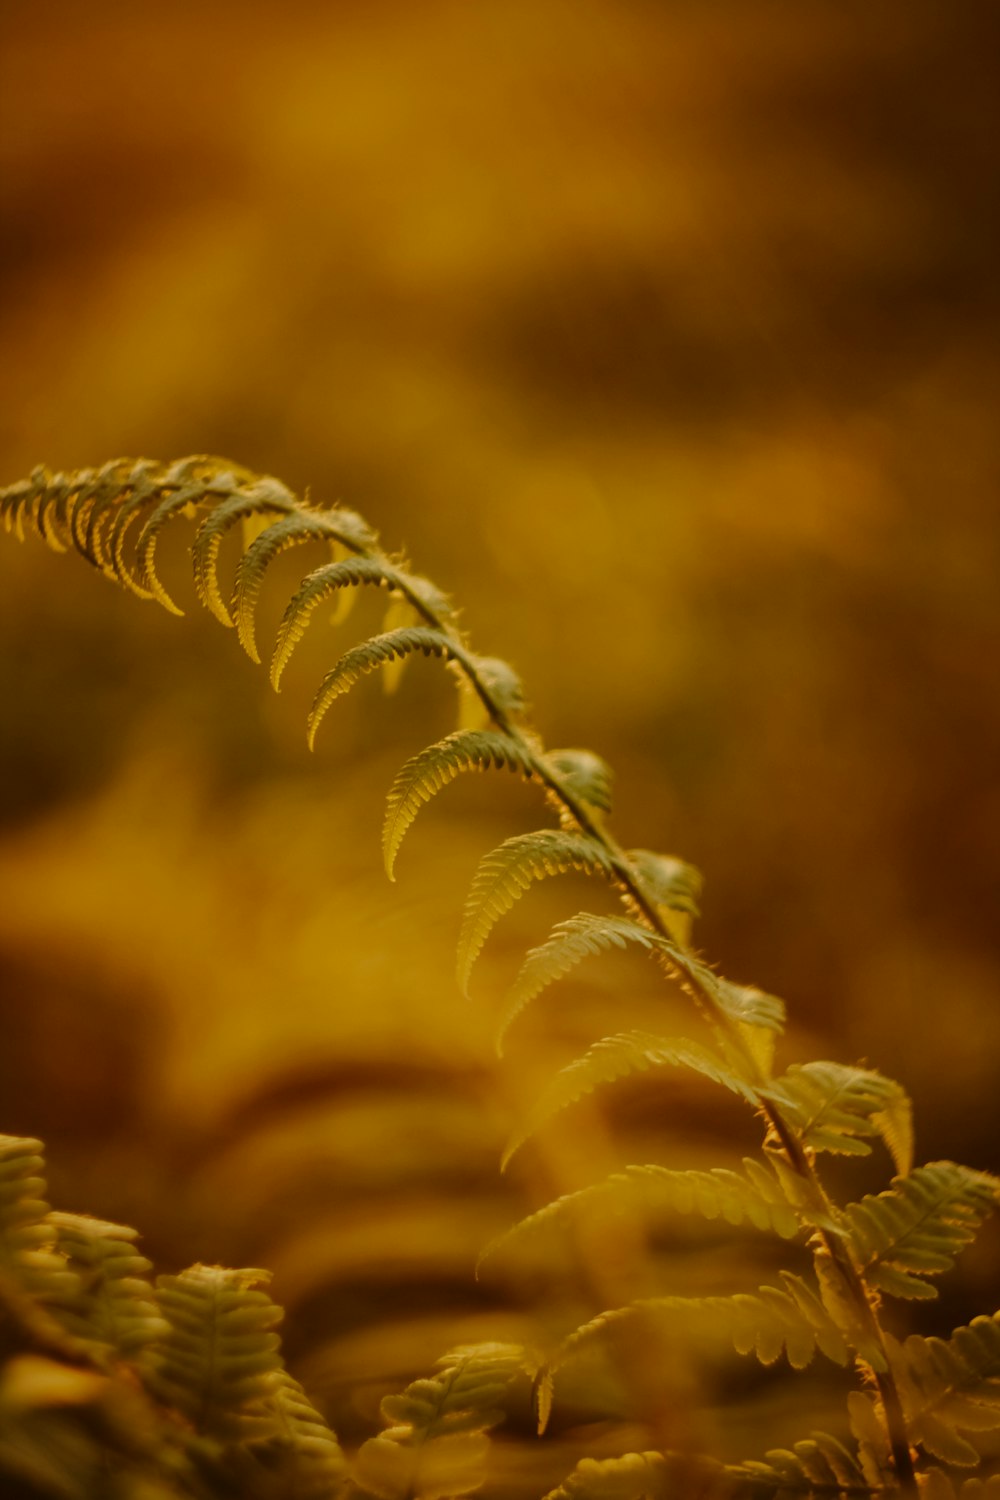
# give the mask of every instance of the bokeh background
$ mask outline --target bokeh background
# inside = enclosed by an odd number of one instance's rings
[[[0,53],[1,480],[133,454],[221,453],[361,512],[461,603],[475,644],[521,669],[547,742],[590,745],[615,765],[619,837],[694,860],[708,875],[698,944],[728,975],[786,996],[795,1020],[786,1056],[866,1060],[901,1079],[916,1099],[918,1155],[999,1167],[1000,577],[997,277],[1000,12],[988,5],[558,0],[203,4],[50,6],[7,0]],[[199,1259],[273,1267],[291,1361],[351,1442],[370,1432],[380,1396],[462,1339],[531,1336],[533,1288],[472,1279],[481,1244],[545,1193],[530,1165],[503,1183],[495,1162],[518,1105],[550,1063],[659,1002],[656,975],[639,964],[603,962],[551,995],[498,1071],[491,1018],[520,954],[554,920],[601,898],[581,881],[534,893],[491,942],[471,1005],[456,995],[451,957],[466,882],[485,849],[540,817],[532,790],[485,779],[450,789],[412,836],[390,888],[377,855],[382,793],[405,756],[453,727],[452,694],[432,665],[414,667],[393,699],[369,682],[331,715],[314,758],[304,748],[304,711],[318,674],[375,615],[364,603],[337,639],[315,628],[281,698],[186,592],[183,622],[116,592],[79,563],[8,539],[0,550],[0,1094],[3,1131],[45,1136],[58,1205],[137,1223],[164,1269]],[[619,1159],[723,1161],[754,1137],[700,1091],[626,1091],[607,1130],[584,1132],[590,1172]],[[751,1454],[768,1445],[768,1414],[796,1400],[777,1375],[745,1375],[688,1415],[709,1443]],[[682,1289],[718,1272],[755,1286],[763,1251],[680,1226],[654,1249]],[[988,1239],[964,1261],[937,1324],[996,1305],[998,1244]],[[556,1476],[573,1444],[618,1440],[618,1429],[583,1428],[585,1398],[543,1449]]]

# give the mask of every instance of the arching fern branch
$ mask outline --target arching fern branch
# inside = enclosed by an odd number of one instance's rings
[[[385,633],[346,652],[323,681],[309,716],[310,741],[333,700],[364,673],[419,652],[444,658],[459,676],[465,706],[477,702],[480,722],[466,715],[462,728],[488,728],[511,739],[559,812],[561,832],[529,835],[527,844],[509,841],[483,864],[466,913],[460,967],[464,979],[495,921],[534,878],[569,867],[600,873],[617,888],[637,924],[685,951],[700,882],[691,867],[664,855],[622,849],[603,823],[607,789],[580,758],[561,764],[545,755],[524,722],[523,692],[515,673],[504,663],[474,656],[437,591],[415,578],[380,551],[373,532],[349,512],[322,511],[295,498],[281,482],[202,455],[160,466],[145,460],[117,460],[99,469],[53,476],[42,470],[0,494],[0,517],[21,536],[28,526],[55,548],[73,547],[110,578],[177,611],[156,572],[156,548],[163,531],[178,517],[201,518],[194,542],[194,578],[199,598],[224,624],[234,623],[216,575],[222,540],[233,526],[269,519],[282,530],[269,538],[270,526],[250,546],[258,549],[237,580],[233,603],[244,643],[255,648],[252,621],[261,579],[271,560],[295,539],[323,532],[363,564],[362,571],[411,607],[414,625],[393,616]],[[723,1069],[759,1102],[777,1166],[780,1157],[790,1202],[812,1205],[817,1260],[833,1266],[846,1328],[859,1332],[856,1346],[879,1351],[883,1341],[874,1304],[849,1246],[830,1226],[832,1212],[813,1163],[815,1149],[831,1149],[819,1132],[864,1149],[865,1136],[881,1132],[903,1162],[908,1151],[903,1097],[886,1097],[885,1108],[845,1112],[863,1126],[849,1129],[832,1110],[822,1124],[810,1123],[809,1104],[787,1074],[783,1088],[770,1088],[772,1027],[762,1023],[757,993],[726,985],[706,967],[691,961],[673,964],[701,1010],[721,1029]],[[913,1492],[914,1476],[899,1395],[885,1359],[878,1357],[879,1383],[895,1473],[902,1486]],[[321,598],[332,575],[326,571],[324,583],[307,586],[286,627],[290,640],[317,589]]]

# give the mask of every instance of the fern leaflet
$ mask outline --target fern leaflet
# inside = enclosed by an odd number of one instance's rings
[[[264,475],[241,489],[229,499],[216,506],[198,527],[192,551],[195,588],[200,601],[225,627],[232,627],[234,622],[221,593],[217,569],[221,545],[227,533],[240,522],[274,515],[287,516],[296,513],[299,505],[293,494],[278,480]]]
[[[521,743],[507,735],[491,730],[457,731],[412,757],[400,770],[388,795],[383,834],[383,852],[386,871],[390,879],[394,879],[395,860],[404,837],[422,807],[438,792],[463,772],[505,768],[527,780],[538,780],[533,753]]]
[[[777,1103],[801,1134],[803,1144],[813,1151],[866,1156],[871,1149],[866,1138],[881,1136],[890,1149],[900,1173],[908,1172],[913,1151],[908,1098],[898,1083],[878,1073],[825,1061],[793,1066],[764,1091],[764,1096]]]
[[[775,1363],[783,1352],[793,1369],[806,1369],[818,1349],[830,1360],[844,1367],[849,1359],[848,1344],[816,1293],[802,1278],[782,1270],[783,1288],[763,1286],[756,1293],[690,1298],[668,1296],[637,1300],[624,1307],[604,1312],[576,1330],[564,1341],[557,1364],[563,1364],[579,1347],[605,1334],[607,1329],[623,1319],[641,1314],[661,1321],[669,1338],[680,1334],[689,1339],[705,1338],[731,1344],[740,1355],[754,1355],[765,1366]]]
[[[980,1457],[972,1435],[1000,1429],[1000,1312],[992,1317],[981,1316],[955,1331],[949,1339],[910,1337],[900,1346],[889,1346],[907,1420],[914,1438],[935,1458],[962,1467],[975,1465]]]
[[[409,627],[373,637],[344,653],[322,681],[309,712],[307,733],[309,745],[313,749],[320,724],[335,699],[348,691],[363,676],[392,661],[418,652],[447,660],[469,660],[458,643],[442,632],[423,627]]]
[[[816,1431],[809,1439],[796,1443],[793,1450],[778,1449],[767,1452],[764,1461],[748,1461],[727,1470],[733,1477],[756,1485],[765,1484],[784,1494],[839,1497],[853,1495],[872,1496],[873,1490],[856,1455],[835,1437]]]
[[[688,1458],[654,1452],[641,1452],[603,1460],[584,1458],[558,1487],[545,1496],[543,1500],[717,1500],[722,1471],[719,1466],[700,1460],[696,1463]]]
[[[341,589],[369,585],[391,589],[397,586],[397,576],[384,559],[370,556],[357,556],[327,564],[308,574],[296,590],[285,611],[279,627],[270,667],[271,682],[275,690],[279,689],[282,676],[317,607]]]
[[[548,1243],[554,1231],[571,1231],[580,1212],[607,1219],[625,1206],[652,1218],[668,1213],[698,1213],[709,1219],[721,1218],[733,1225],[748,1223],[761,1230],[773,1232],[786,1239],[796,1236],[801,1226],[773,1174],[751,1158],[745,1158],[742,1173],[725,1168],[702,1170],[676,1170],[657,1165],[631,1165],[599,1182],[557,1198],[512,1227],[487,1245],[479,1259],[480,1268],[491,1257]]]
[[[311,541],[324,540],[346,546],[351,550],[363,552],[376,545],[376,536],[359,515],[346,509],[339,508],[329,511],[296,511],[271,524],[251,544],[241,556],[237,569],[229,612],[235,623],[241,645],[254,662],[260,661],[255,636],[255,613],[267,569],[280,554],[291,548]]]
[[[176,1276],[162,1276],[157,1281],[158,1300],[170,1332],[149,1350],[145,1362],[152,1390],[188,1417],[199,1433],[225,1440],[265,1438],[272,1436],[276,1424],[264,1405],[277,1391],[282,1367],[278,1335],[272,1331],[282,1318],[282,1311],[256,1284],[269,1279],[269,1273],[258,1270],[235,1270],[197,1265]]]
[[[593,752],[585,749],[566,749],[549,752],[545,759],[558,774],[563,784],[574,796],[600,812],[610,813],[612,804],[612,787],[613,773],[607,763]]]
[[[511,908],[533,881],[572,870],[588,874],[600,874],[610,881],[616,878],[610,854],[604,845],[587,835],[561,830],[541,830],[507,839],[481,861],[467,899],[458,947],[458,979],[463,993],[467,993],[471,970],[497,920]]]
[[[868,1283],[891,1295],[907,1298],[934,1298],[937,1290],[923,1278],[951,1270],[955,1255],[972,1242],[981,1223],[997,1206],[1000,1195],[1000,1179],[948,1162],[937,1162],[916,1169],[907,1176],[894,1179],[891,1189],[876,1196],[870,1195],[842,1210],[846,1233]]]
[[[525,1124],[507,1146],[501,1163],[504,1169],[517,1150],[557,1114],[574,1104],[597,1087],[635,1073],[663,1067],[686,1067],[735,1092],[751,1103],[758,1103],[758,1097],[752,1086],[706,1046],[684,1039],[668,1039],[644,1032],[630,1032],[600,1039],[582,1057],[575,1059],[557,1073],[530,1113]]]
[[[265,1493],[293,1500],[329,1500],[336,1494],[346,1468],[344,1456],[335,1434],[306,1396],[301,1386],[285,1371],[281,1369],[276,1378],[277,1383],[267,1405],[268,1413],[274,1418],[275,1432],[264,1439],[252,1442],[249,1450],[277,1483]]]
[[[99,1350],[129,1359],[146,1345],[170,1332],[160,1314],[147,1276],[152,1264],[135,1249],[136,1231],[128,1227],[68,1213],[53,1213],[50,1218],[57,1232],[58,1249],[66,1258],[67,1267],[76,1273],[76,1285],[71,1294],[61,1297],[60,1315],[65,1326],[77,1338],[95,1343]]]
[[[484,1483],[484,1461],[488,1450],[487,1431],[503,1419],[502,1403],[511,1382],[524,1367],[524,1351],[517,1345],[485,1344],[454,1350],[441,1361],[438,1375],[412,1382],[401,1395],[386,1397],[381,1404],[383,1417],[391,1426],[377,1437],[368,1440],[359,1451],[355,1471],[357,1484],[382,1500],[443,1500],[467,1495]]]
[[[48,1205],[44,1200],[46,1189],[42,1142],[32,1138],[0,1136],[0,1274],[6,1295],[17,1297],[25,1295],[56,1306],[65,1298],[73,1296],[79,1289],[77,1277],[56,1251],[56,1231]]]

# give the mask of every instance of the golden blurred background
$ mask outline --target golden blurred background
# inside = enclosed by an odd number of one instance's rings
[[[997,271],[1000,12],[989,6],[664,0],[286,4],[48,6],[8,0],[2,13],[0,482],[120,456],[218,453],[359,510],[461,604],[475,645],[521,670],[547,743],[592,746],[617,769],[616,828],[624,843],[678,852],[707,872],[699,945],[726,974],[787,997],[795,1023],[786,1056],[865,1060],[900,1079],[916,1099],[918,1156],[998,1169],[1000,783]],[[583,881],[534,893],[493,938],[470,1005],[456,993],[452,954],[464,888],[482,852],[540,817],[535,794],[499,778],[450,788],[415,830],[389,887],[378,854],[381,797],[405,756],[454,727],[451,695],[432,665],[414,667],[393,699],[368,682],[330,716],[314,758],[304,748],[308,693],[353,631],[311,640],[281,698],[200,609],[181,622],[111,589],[79,563],[6,538],[0,548],[0,1001],[2,1130],[45,1137],[57,1204],[135,1223],[164,1270],[198,1259],[272,1266],[292,1365],[351,1442],[370,1431],[379,1398],[458,1341],[531,1332],[530,1296],[472,1278],[480,1245],[531,1206],[532,1174],[495,1170],[519,1087],[659,994],[653,970],[608,959],[550,995],[504,1073],[493,1060],[491,1019],[520,954],[556,920],[598,899]],[[629,1094],[596,1158],[721,1161],[741,1128],[696,1091]],[[746,1419],[704,1416],[709,1445],[761,1452],[760,1412],[801,1398],[759,1372],[728,1392]],[[997,1238],[969,1253],[940,1320],[995,1307]],[[659,1249],[682,1288],[736,1262],[686,1224]],[[755,1286],[762,1252],[740,1245],[739,1274]]]

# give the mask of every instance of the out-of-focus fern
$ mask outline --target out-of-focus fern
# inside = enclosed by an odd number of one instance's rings
[[[386,1397],[382,1403],[382,1416],[389,1425],[380,1435],[367,1441],[359,1451],[354,1478],[362,1491],[381,1500],[444,1500],[448,1497],[462,1497],[479,1488],[485,1477],[484,1461],[488,1447],[487,1432],[504,1418],[503,1404],[509,1386],[524,1367],[525,1353],[518,1345],[486,1344],[454,1350],[439,1362],[438,1374],[411,1383],[401,1395]]]
[[[703,1034],[688,1039],[629,1032],[604,1038],[563,1069],[514,1134],[511,1151],[593,1087],[650,1068],[686,1067],[743,1098],[763,1121],[763,1166],[677,1173],[638,1164],[575,1197],[578,1204],[650,1188],[654,1205],[748,1221],[789,1234],[801,1225],[813,1260],[814,1284],[798,1274],[753,1294],[682,1299],[668,1295],[606,1310],[564,1340],[556,1366],[611,1325],[657,1308],[679,1326],[724,1333],[742,1351],[803,1366],[816,1348],[855,1367],[860,1383],[848,1401],[856,1452],[818,1435],[725,1478],[782,1493],[959,1494],[942,1467],[979,1461],[967,1434],[987,1426],[995,1383],[986,1333],[960,1330],[950,1342],[896,1346],[882,1325],[882,1296],[928,1296],[927,1276],[945,1270],[996,1201],[995,1180],[945,1162],[912,1171],[911,1105],[901,1086],[875,1071],[828,1061],[806,1062],[774,1077],[774,1050],[785,1016],[781,1000],[722,978],[689,947],[701,891],[699,872],[673,855],[621,848],[608,828],[611,772],[590,750],[548,751],[527,721],[521,681],[508,663],[474,654],[445,595],[381,550],[376,533],[354,512],[299,501],[280,481],[198,455],[166,464],[118,459],[98,469],[53,476],[43,469],[0,494],[0,516],[20,537],[30,528],[55,550],[75,549],[112,580],[179,613],[157,574],[157,541],[177,518],[195,519],[194,582],[200,601],[257,657],[256,610],[267,571],[278,556],[304,541],[328,543],[333,560],[306,576],[284,614],[273,661],[275,685],[319,603],[373,584],[390,596],[382,633],[345,650],[319,686],[308,719],[309,743],[335,699],[376,667],[394,669],[418,652],[444,660],[459,685],[459,731],[410,759],[390,790],[384,842],[388,870],[417,811],[446,783],[467,769],[505,768],[540,786],[559,826],[510,838],[484,859],[472,885],[458,946],[462,988],[494,926],[536,879],[570,870],[600,875],[625,906],[624,917],[572,917],[530,954],[501,1013],[501,1037],[527,1005],[586,956],[631,945],[647,950],[693,1000]],[[278,1443],[277,1403],[287,1398],[267,1300],[242,1273],[196,1270],[164,1283],[160,1296],[173,1332],[143,1353],[153,1386],[214,1441]],[[367,1449],[374,1495],[406,1494],[461,1495],[473,1486],[474,1449],[489,1422],[448,1428],[448,1391],[459,1377],[448,1368],[407,1406],[386,1408],[398,1425]],[[60,1254],[30,1170],[10,1158],[6,1242],[0,1248],[0,1283],[6,1300],[78,1314],[79,1277]],[[558,1493],[575,1497],[668,1495],[677,1470],[660,1455],[638,1454],[578,1468]],[[899,1174],[887,1190],[840,1209],[830,1196],[816,1161],[825,1153],[865,1156],[881,1138]],[[229,603],[218,574],[223,539],[241,525],[245,541]],[[428,1478],[419,1465],[445,1439],[454,1439],[451,1477]],[[209,1322],[233,1361],[209,1367],[201,1338]],[[564,1217],[567,1203],[527,1219],[522,1238]]]
[[[92,1341],[98,1350],[133,1360],[144,1347],[168,1333],[168,1326],[160,1313],[147,1277],[152,1265],[135,1247],[137,1232],[132,1228],[74,1214],[52,1213],[49,1221],[57,1232],[56,1246],[77,1279],[71,1294],[61,1297],[60,1315],[70,1332],[81,1340]]]
[[[169,1329],[147,1357],[147,1380],[168,1404],[184,1414],[198,1433],[227,1440],[272,1436],[275,1425],[269,1402],[277,1391],[282,1367],[278,1335],[273,1331],[283,1314],[258,1284],[269,1279],[268,1271],[238,1270],[196,1265],[176,1276],[159,1277],[156,1294]]]

